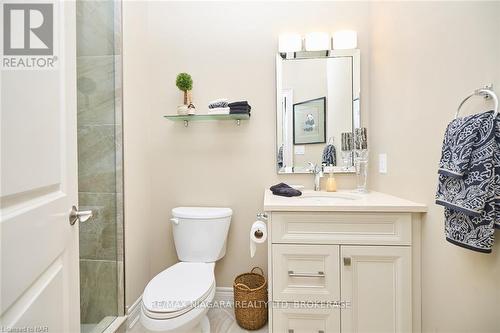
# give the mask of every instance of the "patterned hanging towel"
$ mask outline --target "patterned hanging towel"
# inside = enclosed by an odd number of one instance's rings
[[[322,158],[322,164],[328,166],[333,165],[331,166],[336,166],[336,149],[334,145],[333,144],[330,144],[326,145],[323,151]]]
[[[446,239],[452,243],[460,246],[482,252],[491,252],[494,236],[494,223],[496,219],[495,204],[496,183],[495,178],[495,158],[498,153],[498,145],[495,139],[495,123],[492,112],[483,113],[456,119],[450,123],[445,134],[439,170],[439,181],[436,196],[436,203],[445,207],[445,229]]]

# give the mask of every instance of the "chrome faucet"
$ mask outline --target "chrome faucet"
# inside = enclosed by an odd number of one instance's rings
[[[319,191],[321,190],[320,181],[323,176],[323,173],[322,166],[319,166],[311,162],[308,162],[309,168],[306,170],[315,175],[314,182],[314,191]]]

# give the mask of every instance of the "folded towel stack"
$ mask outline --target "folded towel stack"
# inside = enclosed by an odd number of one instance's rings
[[[251,107],[248,103],[247,101],[236,101],[238,102],[233,102],[228,104],[228,105],[230,109],[230,114],[246,114],[250,115]]]
[[[228,106],[228,100],[226,99],[217,99],[217,100],[210,102],[209,105],[208,114],[215,115],[225,115],[230,113],[230,109]]]

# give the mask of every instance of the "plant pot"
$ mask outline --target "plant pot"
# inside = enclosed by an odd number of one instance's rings
[[[177,111],[178,115],[187,115],[188,113],[188,106],[186,105],[181,105],[177,107]]]
[[[194,105],[192,104],[191,103],[188,107],[188,114],[191,115],[195,115],[196,111],[196,109]]]

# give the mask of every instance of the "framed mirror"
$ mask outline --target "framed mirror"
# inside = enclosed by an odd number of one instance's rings
[[[341,157],[341,151],[342,133],[352,133],[354,128],[361,128],[360,101],[360,52],[357,48],[351,50],[309,51],[278,54],[276,59],[277,117],[276,164],[278,173],[308,173],[309,162],[323,166],[325,171],[337,173],[354,173],[355,169]]]

